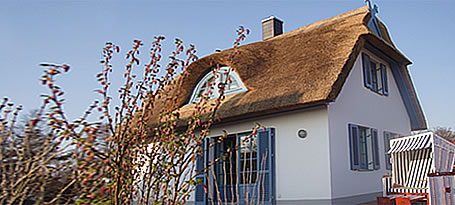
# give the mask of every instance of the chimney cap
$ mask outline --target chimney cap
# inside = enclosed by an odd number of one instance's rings
[[[273,15],[272,15],[268,17],[267,17],[262,20],[261,19],[261,23],[263,23],[270,20],[274,20],[273,19],[278,21],[282,23],[283,23],[283,21],[279,19],[279,18]]]
[[[272,15],[262,20],[262,39],[265,40],[272,38],[279,35],[283,33],[283,21]]]

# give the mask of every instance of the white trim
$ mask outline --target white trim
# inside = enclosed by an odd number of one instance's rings
[[[277,17],[272,15],[268,17],[262,20],[261,19],[261,23],[263,23],[267,21],[275,19],[276,20],[280,21],[282,23],[284,22]]]
[[[231,80],[231,82],[235,82],[237,83],[232,85],[237,87],[231,88],[227,87],[224,94],[226,96],[242,92],[248,91],[248,90],[245,86],[240,78],[240,76],[231,68],[226,66],[222,66],[224,67],[221,67],[216,71],[218,75],[217,79],[215,79],[215,84],[212,88],[212,95],[209,96],[209,99],[213,99],[219,97],[219,91],[218,86],[220,82],[225,79],[220,78],[219,76],[221,76],[228,72],[229,72],[229,76]],[[198,103],[200,101],[200,97],[199,96],[205,84],[209,82],[210,79],[214,77],[214,73],[215,72],[211,71],[205,75],[198,83],[193,90],[192,94],[189,101],[188,100],[188,104]]]
[[[214,75],[212,71],[211,71],[205,75],[198,83],[194,89],[192,93],[191,97],[188,104],[191,104],[195,102],[198,102],[199,100],[197,96],[203,87],[205,83],[207,83]]]

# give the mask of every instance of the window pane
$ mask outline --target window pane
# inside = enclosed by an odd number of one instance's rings
[[[241,176],[240,180],[240,184],[255,184],[257,180],[257,172],[244,172],[246,173],[241,173],[240,176]]]
[[[373,139],[371,131],[371,129],[367,128],[365,128],[366,138],[367,156],[368,169],[373,169],[374,167],[374,159],[373,155],[374,153],[373,149],[374,149],[373,143]]]
[[[388,95],[389,92],[388,87],[387,71],[387,67],[383,64],[380,64],[381,70],[382,87],[382,92],[384,95]]]
[[[368,168],[368,164],[367,149],[367,133],[365,128],[363,127],[359,127],[360,134],[359,138],[360,150],[360,162],[361,168]]]
[[[374,91],[378,91],[378,81],[376,67],[376,63],[372,61],[371,60],[370,69],[371,69],[370,71],[372,79],[372,88]]]
[[[232,185],[238,183],[236,182],[237,178],[236,179],[237,175],[236,174],[228,173],[227,174],[223,175],[225,174],[220,174],[217,179],[219,185]]]
[[[217,175],[217,180],[219,184],[235,184],[237,169],[237,154],[235,146],[236,144],[236,138],[233,134],[224,139],[219,145],[217,151],[218,153],[214,156],[217,158],[221,158],[221,164],[220,162],[216,169]]]
[[[240,167],[239,172],[242,173],[241,176],[241,181],[240,179],[241,184],[247,184],[254,183],[255,181],[256,174],[257,170],[257,163],[258,163],[256,158],[257,156],[257,140],[256,135],[252,135],[248,134],[248,135],[239,136],[240,142]]]
[[[256,153],[257,151],[257,147],[256,136],[254,135],[247,135],[243,136],[240,136],[240,152],[241,154],[245,154]]]
[[[373,167],[376,171],[377,170],[380,168],[379,153],[378,135],[378,133],[376,129],[370,129],[372,141],[373,155]]]
[[[240,172],[249,171],[257,171],[257,161],[256,159],[252,160],[249,159],[245,160],[241,159],[240,162]]]
[[[218,184],[223,185],[234,185],[238,183],[242,184],[249,183],[255,183],[257,176],[257,140],[256,136],[252,135],[248,134],[236,135],[230,135],[217,145],[215,157],[220,158],[220,162],[216,166],[216,175]]]
[[[213,76],[207,80],[202,86],[203,87],[200,87],[199,91],[196,96],[198,97],[195,100],[195,102],[200,102],[201,99],[206,98],[210,99],[214,98],[215,94],[214,86],[215,82],[214,83],[214,78]]]
[[[377,91],[381,94],[383,94],[383,86],[382,73],[381,73],[382,71],[380,67],[378,66],[376,70],[377,87]]]
[[[243,84],[239,76],[232,68],[226,67],[221,67],[221,68],[214,70],[213,69],[202,78],[198,83],[195,89],[192,93],[189,103],[199,103],[204,97],[208,99],[214,99],[220,96],[220,91],[221,85],[224,85],[224,96],[230,95],[248,90]]]

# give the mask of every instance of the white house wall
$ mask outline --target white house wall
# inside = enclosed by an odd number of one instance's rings
[[[389,172],[385,167],[384,144],[383,131],[393,132],[398,134],[407,135],[411,133],[410,121],[396,84],[389,66],[386,62],[376,57],[370,52],[364,50],[373,60],[387,65],[387,73],[389,84],[389,96],[382,96],[364,87],[361,55],[358,56],[350,73],[336,101],[328,105],[328,110],[330,145],[330,153],[332,197],[336,199],[356,195],[368,194],[381,192],[382,188],[381,177]],[[350,149],[348,131],[348,124],[350,123],[378,129],[378,141],[380,152],[380,169],[373,171],[354,171],[350,169]]]
[[[326,106],[320,106],[322,107],[293,112],[289,112],[264,118],[232,123],[223,125],[219,128],[213,128],[211,132],[211,136],[219,136],[223,134],[223,129],[231,133],[239,133],[252,130],[255,122],[259,122],[262,126],[276,128],[276,145],[275,149],[276,157],[276,194],[278,205],[280,202],[296,202],[304,200],[314,200],[329,199],[331,195],[329,159],[328,140],[328,127],[327,110]],[[296,133],[301,128],[307,129],[308,135],[305,139],[298,138]]]

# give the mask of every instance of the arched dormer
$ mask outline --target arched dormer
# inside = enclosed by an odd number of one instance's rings
[[[191,104],[200,102],[203,96],[207,96],[209,100],[217,98],[220,94],[219,85],[226,82],[227,84],[224,93],[225,96],[231,95],[233,94],[247,91],[247,89],[241,80],[238,74],[231,68],[227,66],[223,66],[215,71],[208,72],[205,76],[200,79],[197,84],[194,88],[189,101],[188,100],[188,104]],[[229,76],[229,78],[226,77]]]

